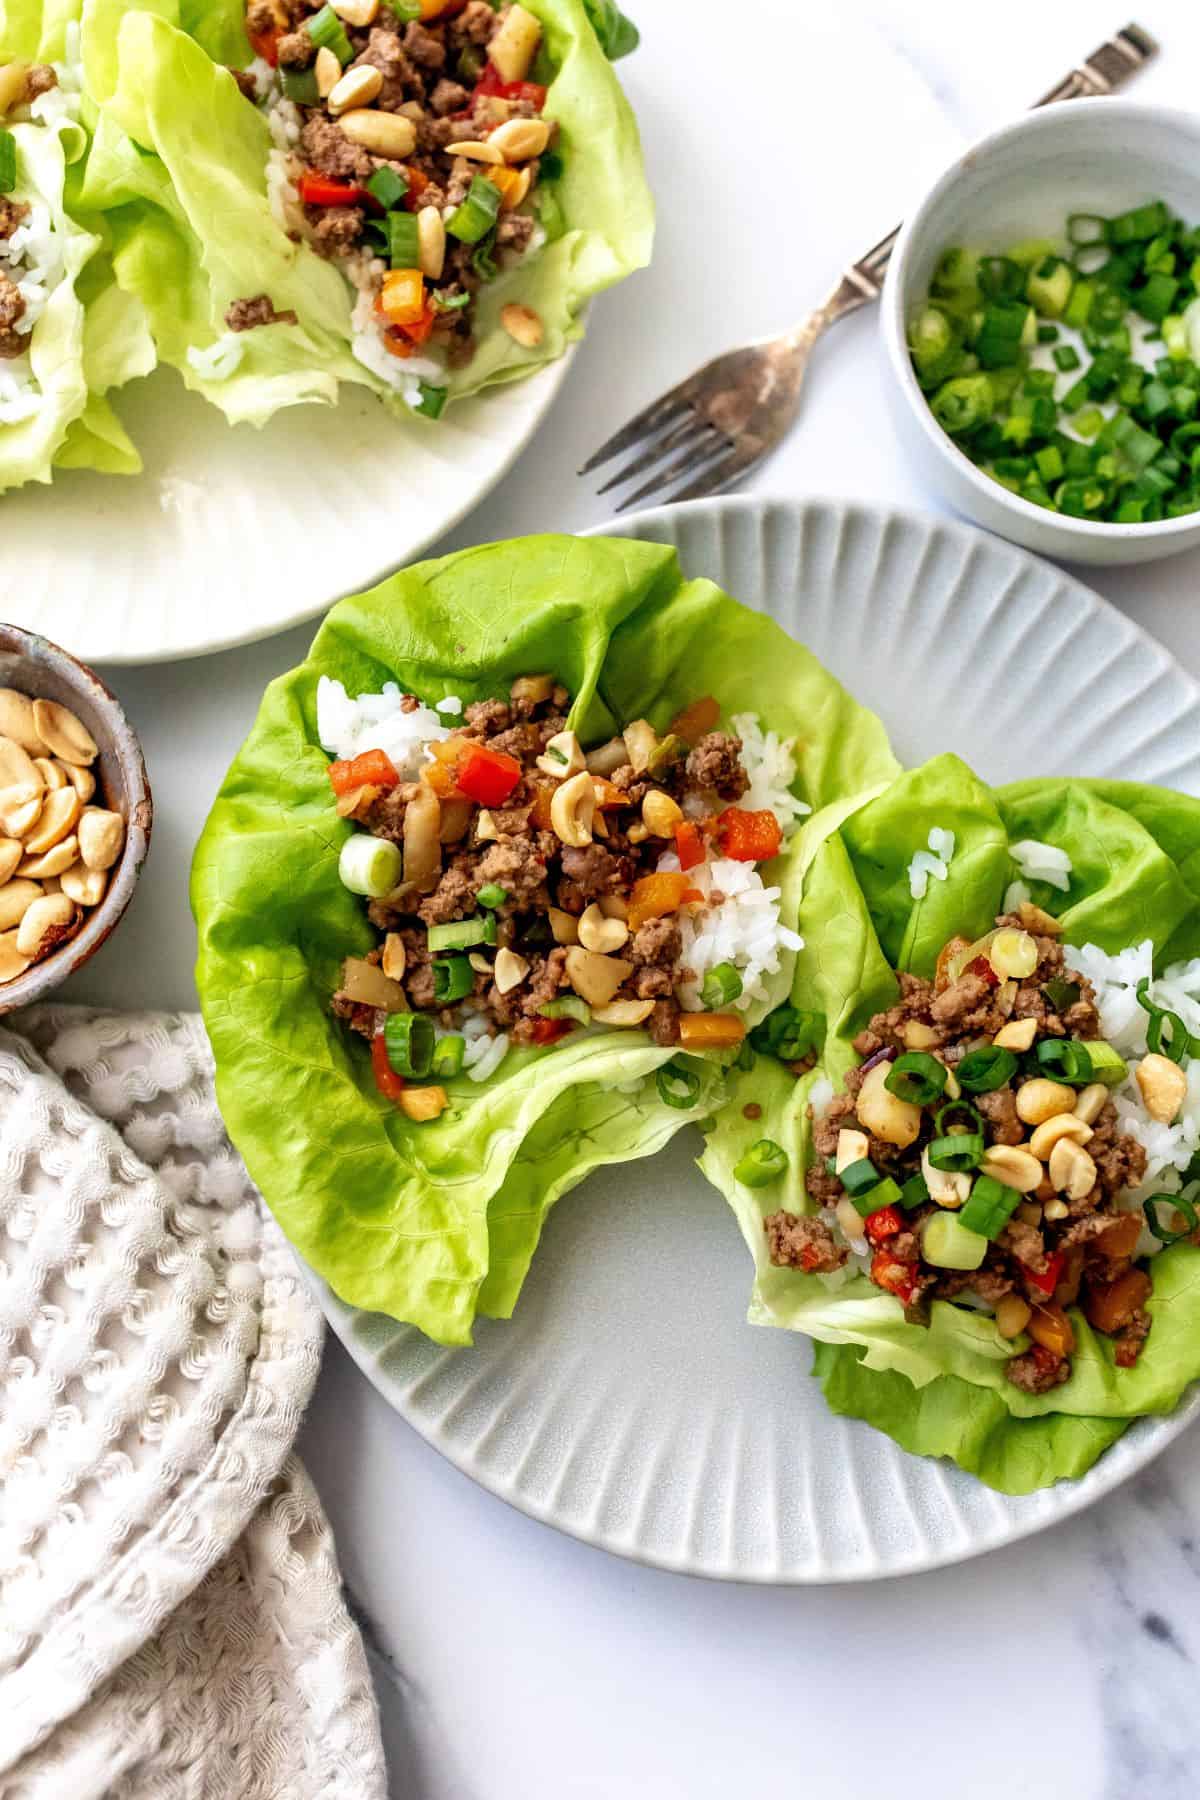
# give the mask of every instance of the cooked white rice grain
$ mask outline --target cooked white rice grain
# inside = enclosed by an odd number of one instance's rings
[[[777,886],[766,888],[753,864],[720,858],[689,869],[689,880],[706,898],[717,892],[720,901],[681,909],[678,918],[682,941],[679,966],[687,968],[695,978],[677,985],[676,993],[684,1010],[702,1011],[700,991],[707,972],[722,963],[732,963],[742,977],[742,992],[732,1004],[741,1011],[768,997],[763,977],[778,972],[781,952],[801,950],[804,939],[781,923],[779,905],[781,890]],[[679,871],[677,854],[666,852],[659,860],[658,869]]]
[[[229,379],[236,371],[243,359],[246,347],[242,340],[242,334],[227,332],[216,339],[213,344],[203,348],[190,345],[186,353],[188,364],[202,380],[218,382]]]
[[[800,820],[811,812],[811,807],[793,794],[790,789],[796,778],[794,741],[782,739],[773,731],[763,729],[755,714],[741,713],[731,717],[732,728],[742,742],[742,762],[749,779],[749,787],[737,804],[739,808],[750,811],[769,810],[775,814],[786,840]]]
[[[1010,852],[1022,877],[1028,881],[1042,881],[1063,892],[1068,892],[1073,867],[1070,857],[1066,852],[1052,845],[1035,840],[1022,840],[1010,846]]]
[[[415,780],[427,758],[426,744],[447,739],[451,731],[435,711],[422,705],[406,712],[401,708],[405,696],[394,681],[386,684],[380,693],[365,693],[351,699],[340,681],[322,675],[317,688],[318,738],[323,748],[334,757],[347,760],[369,749],[380,749],[386,753],[403,780]]]

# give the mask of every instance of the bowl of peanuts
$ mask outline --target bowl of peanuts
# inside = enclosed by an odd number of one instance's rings
[[[127,908],[148,850],[152,821],[152,799],[140,746],[119,702],[93,672],[55,644],[12,625],[0,624],[0,1015],[42,998],[82,966],[108,938]]]

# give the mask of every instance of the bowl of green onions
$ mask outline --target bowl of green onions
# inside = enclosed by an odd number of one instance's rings
[[[919,471],[956,511],[1034,550],[1077,562],[1128,563],[1160,557],[1200,544],[1200,117],[1110,98],[1048,106],[979,142],[943,175],[907,222],[890,264],[882,310],[883,335],[894,374],[897,427]]]

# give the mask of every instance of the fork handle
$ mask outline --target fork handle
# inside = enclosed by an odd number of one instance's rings
[[[1158,43],[1145,29],[1131,22],[1033,103],[1035,108],[1066,100],[1107,95],[1122,86],[1158,53]],[[840,282],[821,308],[792,335],[803,335],[813,319],[822,319],[820,329],[878,297],[901,227],[897,227],[845,270]]]

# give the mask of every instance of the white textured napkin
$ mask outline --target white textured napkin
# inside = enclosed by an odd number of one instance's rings
[[[316,1494],[291,1448],[316,1377],[323,1326],[289,1251],[226,1138],[214,1098],[208,1046],[199,1017],[43,1007],[16,1016],[0,1034],[0,1800],[164,1800],[177,1794],[247,1800],[383,1800],[385,1780],[378,1724],[362,1643],[343,1605],[333,1543]]]

